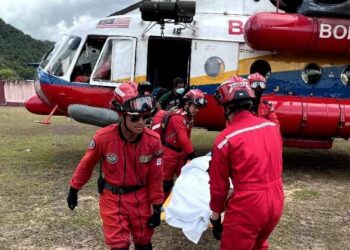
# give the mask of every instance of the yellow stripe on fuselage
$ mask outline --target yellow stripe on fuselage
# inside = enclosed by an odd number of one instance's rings
[[[273,54],[257,57],[245,59],[240,60],[238,74],[241,75],[246,75],[250,74],[250,68],[252,64],[256,61],[260,60],[264,60],[270,64],[272,73],[289,71],[302,70],[307,64],[314,63],[319,65],[322,67],[327,67],[341,65],[345,65],[349,64],[349,59],[344,57],[340,57],[336,58],[332,57],[327,58],[327,57],[319,55],[294,55],[288,54],[281,53],[277,54]]]
[[[191,86],[205,85],[221,83],[226,80],[230,77],[237,74],[237,71],[229,71],[220,74],[216,77],[210,77],[206,75],[202,76],[196,77],[191,78],[190,83]]]
[[[271,70],[273,73],[290,71],[301,70],[308,64],[313,63],[320,65],[322,67],[327,67],[341,65],[349,65],[349,59],[344,57],[334,58],[335,57],[326,58],[320,55],[294,55],[288,54],[281,53],[277,54],[273,54],[256,57],[249,58],[240,60],[238,70],[234,70],[221,73],[216,77],[211,77],[207,75],[204,75],[190,78],[190,86],[198,86],[214,84],[218,84],[223,82],[233,75],[246,75],[250,74],[251,65],[255,62],[259,60],[263,60],[269,63],[271,67]],[[145,75],[141,76],[136,76],[135,81],[139,83],[146,81],[146,76]]]

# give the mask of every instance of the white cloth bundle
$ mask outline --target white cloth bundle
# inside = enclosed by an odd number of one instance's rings
[[[165,209],[165,219],[168,224],[174,227],[181,228],[186,237],[193,242],[197,244],[199,241],[202,234],[208,227],[211,211],[209,207],[210,196],[209,187],[209,176],[207,172],[211,156],[203,156],[194,159],[183,167],[180,175],[176,181],[172,192],[172,196],[169,205]]]

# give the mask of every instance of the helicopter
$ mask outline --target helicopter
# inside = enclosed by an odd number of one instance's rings
[[[188,88],[199,88],[206,94],[208,105],[199,112],[195,120],[195,126],[207,128],[209,130],[221,130],[225,125],[223,111],[216,103],[213,96],[217,87],[232,75],[246,76],[252,73],[258,72],[267,78],[267,88],[262,98],[272,103],[280,123],[284,146],[307,148],[331,148],[335,137],[348,139],[350,135],[350,1],[344,0],[329,1],[325,0],[222,0],[178,1],[140,1],[109,16],[72,28],[70,33],[62,37],[44,57],[37,70],[38,78],[35,82],[36,95],[28,99],[25,103],[27,110],[36,114],[49,115],[42,123],[49,123],[49,118],[53,115],[65,115],[84,123],[100,126],[105,126],[118,121],[118,114],[109,108],[115,87],[126,81],[134,81],[138,83],[149,81],[154,88],[161,87],[171,89],[173,78],[180,77],[184,79]]]

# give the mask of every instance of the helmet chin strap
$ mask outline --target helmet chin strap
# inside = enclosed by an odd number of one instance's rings
[[[258,109],[260,102],[263,91],[263,90],[258,91],[260,90],[256,91],[255,92],[256,97],[253,101],[253,105],[250,108],[250,110],[257,113],[258,111]]]
[[[190,106],[189,102],[186,102],[185,106],[184,107],[185,112],[186,110],[187,116],[190,116],[188,117],[192,118],[192,116],[189,110],[189,106]]]
[[[257,90],[255,91],[256,99],[257,100],[261,101],[260,100],[263,92],[263,90]]]
[[[224,114],[225,120],[229,120],[229,117],[231,113],[233,113],[228,107],[224,107]]]

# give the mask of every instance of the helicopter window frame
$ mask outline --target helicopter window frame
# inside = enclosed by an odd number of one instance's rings
[[[93,70],[97,63],[99,57],[106,42],[108,37],[103,35],[99,36],[92,35],[94,36],[87,36],[87,37],[83,45],[77,60],[73,68],[71,76],[71,82],[85,84],[89,83],[92,75]]]
[[[199,83],[212,84],[216,84],[225,81],[229,77],[238,69],[239,47],[239,42],[233,42],[217,40],[197,39],[192,39],[191,51],[189,67],[190,77],[190,85],[195,85]],[[207,60],[212,57],[216,57],[221,59],[223,63],[221,64],[219,60],[216,64],[217,67],[217,69],[221,72],[215,76],[211,76],[207,74],[205,66]],[[231,53],[227,53],[227,51],[231,51]]]
[[[350,65],[346,65],[342,71],[340,75],[340,78],[343,85],[347,87],[350,87]]]
[[[114,87],[121,83],[129,80],[133,81],[135,76],[136,63],[137,37],[119,36],[115,36],[113,37],[109,37],[106,41],[91,75],[90,85],[110,86]],[[110,75],[107,75],[108,80],[104,77],[100,79],[100,77],[96,78],[96,74],[98,74],[100,69],[105,63],[108,67],[108,62],[111,69],[110,71]],[[119,76],[120,73],[129,74],[127,77],[113,79]],[[130,44],[121,44],[126,41]],[[125,53],[129,53],[127,56],[125,56]],[[110,56],[110,59],[105,57]],[[119,73],[119,70],[124,71]],[[131,51],[131,54],[129,52]]]
[[[315,63],[310,63],[306,65],[305,66],[301,72],[301,77],[304,82],[305,83],[309,85],[315,85],[321,81],[323,74],[323,70],[321,66]],[[310,78],[311,77],[313,78]]]
[[[82,42],[82,38],[78,36],[76,36],[70,35],[72,36],[68,36],[47,67],[47,71],[48,73],[58,77],[62,77],[66,76],[69,72],[73,62],[75,62],[75,59],[79,48]]]
[[[301,78],[304,82],[305,83],[309,85],[315,85],[321,81],[323,74],[323,70],[321,66],[316,63],[307,63],[301,72]]]
[[[45,53],[41,60],[39,67],[45,71],[47,72],[49,67],[48,67],[50,63],[52,60],[61,49],[62,47],[66,42],[69,37],[68,35],[64,35]]]
[[[270,63],[268,61],[259,59],[253,62],[250,67],[250,74],[257,73],[258,73],[265,77],[266,81],[270,77],[272,70]]]
[[[206,61],[204,65],[204,69],[207,76],[210,77],[214,78],[217,77],[225,72],[225,63],[223,59],[221,57],[217,56],[210,56]]]
[[[94,69],[92,73],[92,81],[96,82],[107,81],[107,82],[111,81],[111,57],[112,49],[113,43],[112,45],[112,40],[108,39],[105,43],[105,44],[98,59]]]

